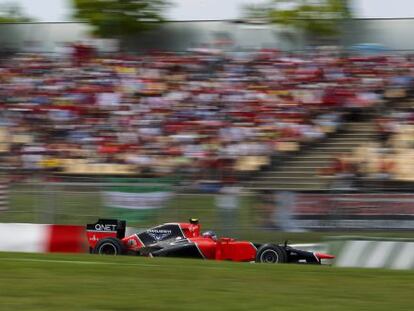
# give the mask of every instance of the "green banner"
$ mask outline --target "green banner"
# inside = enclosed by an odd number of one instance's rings
[[[125,179],[114,179],[108,180],[111,184],[102,194],[104,205],[109,209],[112,216],[129,221],[147,221],[155,218],[160,210],[165,207],[167,203],[173,194],[172,187],[175,181],[171,179],[155,178],[145,179],[147,178],[134,179],[129,178]]]

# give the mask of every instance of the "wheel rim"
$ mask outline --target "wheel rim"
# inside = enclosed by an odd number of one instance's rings
[[[117,250],[115,246],[111,243],[103,243],[99,248],[99,254],[104,255],[117,255]]]
[[[279,257],[276,251],[270,249],[268,250],[263,251],[260,257],[260,261],[264,263],[276,263],[279,261]]]

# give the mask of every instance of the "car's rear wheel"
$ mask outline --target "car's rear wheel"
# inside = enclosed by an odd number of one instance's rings
[[[119,239],[113,238],[106,238],[101,240],[100,240],[96,245],[93,251],[93,253],[103,255],[110,255],[114,256],[123,254],[124,252],[124,247]]]
[[[281,263],[286,263],[287,261],[287,254],[285,250],[280,246],[272,244],[266,244],[262,246],[257,250],[256,258],[256,262],[265,263],[270,263],[274,264]]]

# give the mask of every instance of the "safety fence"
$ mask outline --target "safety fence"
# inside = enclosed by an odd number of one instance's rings
[[[414,229],[414,194],[408,193],[347,193],[325,194],[298,194],[297,201],[293,203],[293,212],[296,226],[311,229],[350,229],[357,230],[370,229],[385,230],[389,229],[400,230],[410,230]]]
[[[269,231],[275,230],[292,232],[313,231],[347,231],[351,230],[408,231],[414,229],[414,193],[371,193],[287,192],[252,193],[240,187],[231,187],[216,193],[183,193],[183,189],[168,184],[156,182],[135,184],[121,183],[48,183],[29,183],[11,186],[6,192],[8,209],[0,212],[0,222],[66,224],[83,224],[94,221],[100,217],[107,217],[125,219],[131,225],[140,227],[165,222],[186,220],[191,217],[199,218],[206,227],[215,228],[223,233]]]

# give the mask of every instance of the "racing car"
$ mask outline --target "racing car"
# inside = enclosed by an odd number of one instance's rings
[[[334,256],[326,254],[301,250],[288,246],[287,243],[281,244],[268,243],[264,244],[247,241],[241,241],[231,238],[223,237],[219,238],[212,230],[201,233],[201,226],[197,219],[190,219],[188,223],[166,223],[125,237],[126,227],[126,221],[111,219],[99,219],[96,223],[87,225],[86,230],[90,253],[105,255],[133,255],[155,257],[178,257],[223,260],[242,262],[281,263],[298,263],[321,264],[321,259],[333,259]]]

